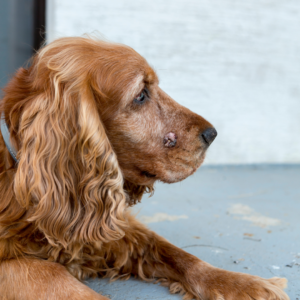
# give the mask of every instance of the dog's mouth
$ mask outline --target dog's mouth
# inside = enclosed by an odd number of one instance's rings
[[[157,176],[154,174],[152,174],[146,171],[143,171],[141,172],[142,176],[146,176],[148,178],[154,178]]]
[[[143,168],[136,167],[137,175],[139,179],[140,184],[145,184],[152,183],[157,180],[167,183],[173,183],[178,182],[183,180],[194,173],[200,166],[203,162],[205,155],[206,149],[201,148],[199,153],[195,153],[194,157],[190,160],[184,160],[181,156],[175,157],[171,157],[175,161],[171,165],[167,164],[162,164],[165,162],[159,162],[157,170],[150,167],[147,171],[147,167]]]

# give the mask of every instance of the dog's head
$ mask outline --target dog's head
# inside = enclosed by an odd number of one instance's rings
[[[36,223],[50,241],[63,240],[66,244],[72,235],[85,241],[96,240],[108,240],[117,238],[125,221],[122,216],[126,198],[128,203],[137,201],[145,191],[152,190],[153,183],[157,180],[170,183],[182,180],[196,171],[203,161],[207,149],[216,136],[216,131],[206,120],[177,103],[160,89],[157,76],[145,59],[129,47],[85,38],[62,38],[50,44],[37,53],[29,70],[21,69],[5,90],[7,94],[3,105],[13,137],[17,140],[19,151],[18,156],[20,160],[15,178],[15,194],[20,204],[28,210],[33,207],[29,220]]]
[[[120,51],[125,54],[116,63],[123,71],[114,71],[121,73],[118,79],[112,80],[115,84],[110,84],[105,88],[109,101],[105,102],[105,110],[99,109],[99,113],[107,130],[107,134],[116,154],[125,179],[133,183],[141,185],[151,185],[156,180],[171,183],[181,181],[196,171],[204,160],[205,152],[216,136],[216,130],[203,118],[177,103],[160,88],[157,76],[144,59],[131,49],[122,47]],[[103,103],[100,96],[97,103]]]
[[[96,107],[99,118],[104,126],[109,141],[117,157],[124,178],[134,184],[143,185],[152,185],[154,181],[159,180],[169,183],[180,181],[193,173],[202,164],[207,149],[216,136],[216,131],[205,119],[177,103],[160,88],[158,78],[156,74],[143,57],[127,46],[83,39],[65,39],[54,43],[44,50],[45,55],[49,55],[49,61],[54,60],[53,51],[61,51],[55,55],[63,60],[59,62],[63,67],[63,71],[74,77],[69,81],[74,82],[81,76],[80,83],[86,85],[85,89],[90,90],[90,99]]]

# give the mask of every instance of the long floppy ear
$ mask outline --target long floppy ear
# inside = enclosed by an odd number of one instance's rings
[[[70,59],[63,63],[58,59],[44,65],[46,74],[49,79],[49,88],[34,98],[24,110],[19,124],[19,135],[21,142],[19,153],[20,160],[16,174],[14,188],[17,199],[21,206],[26,208],[29,212],[28,222],[34,222],[36,226],[45,236],[52,245],[61,245],[66,248],[70,242],[90,242],[101,241],[106,242],[117,239],[123,236],[126,225],[124,214],[126,203],[123,187],[123,177],[115,154],[106,135],[105,130],[99,116],[92,91],[88,82],[88,75],[80,70],[75,71],[77,62]]]

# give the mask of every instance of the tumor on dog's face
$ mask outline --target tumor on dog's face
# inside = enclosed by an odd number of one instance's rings
[[[203,118],[177,103],[160,88],[156,73],[140,55],[130,48],[119,49],[125,54],[118,58],[118,65],[122,64],[122,69],[124,73],[128,72],[128,76],[121,74],[128,80],[123,80],[122,85],[124,87],[122,91],[114,91],[113,84],[107,92],[108,97],[105,101],[99,96],[100,113],[110,141],[116,153],[125,179],[131,182],[141,185],[149,185],[158,180],[168,183],[180,181],[192,174],[199,168],[204,159],[207,148],[216,136],[216,132],[210,123]],[[202,134],[208,131],[211,131],[207,138]],[[120,81],[114,85],[120,87]]]

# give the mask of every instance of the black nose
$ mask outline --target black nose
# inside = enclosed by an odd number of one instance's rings
[[[201,136],[205,142],[208,146],[213,142],[217,135],[217,131],[213,128],[209,128],[205,130],[204,130],[201,135]]]

